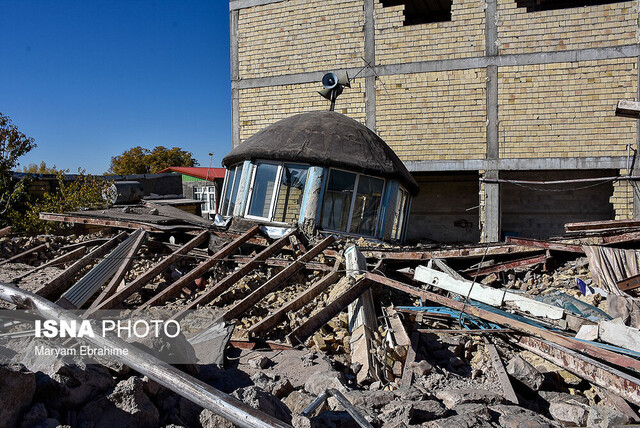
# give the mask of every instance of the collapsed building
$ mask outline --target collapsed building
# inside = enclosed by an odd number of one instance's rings
[[[221,215],[239,217],[269,224],[298,226],[312,233],[318,230],[395,241],[403,241],[411,199],[417,192],[418,186],[401,161],[380,137],[360,123],[336,112],[320,111],[291,116],[265,128],[234,149],[222,161],[228,169],[224,188]]]

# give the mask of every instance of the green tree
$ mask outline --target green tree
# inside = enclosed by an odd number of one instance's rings
[[[12,225],[15,229],[33,233],[48,233],[65,227],[65,223],[44,221],[39,219],[39,214],[43,212],[61,213],[83,209],[93,209],[104,208],[108,204],[102,199],[103,192],[113,183],[90,176],[80,169],[79,175],[70,180],[66,176],[66,171],[57,171],[57,187],[56,191],[45,193],[41,198],[26,203],[26,208],[23,212],[14,211],[10,214]]]
[[[23,173],[38,174],[55,174],[59,171],[55,165],[52,167],[48,167],[45,161],[41,161],[40,165],[31,162],[28,166],[23,166],[22,171]]]
[[[157,146],[151,151],[140,146],[137,146],[124,152],[120,155],[111,158],[110,170],[106,173],[121,175],[154,173],[171,166],[184,166],[188,167],[197,166],[198,162],[194,159],[192,153],[176,147],[169,149],[163,146]]]
[[[23,180],[16,182],[13,180],[11,172],[17,166],[19,158],[37,146],[36,145],[33,138],[28,137],[17,129],[9,117],[0,113],[0,225],[5,225],[7,222],[7,213],[19,198],[24,197],[25,186],[26,182]]]

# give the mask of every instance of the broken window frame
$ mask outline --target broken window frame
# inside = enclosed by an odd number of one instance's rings
[[[377,236],[380,229],[380,215],[387,185],[387,181],[385,178],[371,175],[358,173],[340,168],[329,168],[329,170],[323,192],[321,210],[320,208],[321,217],[319,223],[323,230],[353,236],[364,236],[373,237]],[[346,230],[338,230],[329,228],[322,226],[323,222],[323,215],[330,178],[332,171],[340,171],[355,175],[355,180],[350,202],[349,212]],[[382,180],[383,184],[381,194],[380,201],[376,212],[375,221],[376,226],[372,235],[359,234],[350,232],[352,223],[355,206],[355,201],[358,194],[358,187],[361,176],[369,177],[375,179]]]
[[[237,199],[238,193],[238,189],[243,169],[243,163],[241,162],[227,169],[223,186],[223,189],[221,193],[222,204],[219,213],[224,216],[228,217],[233,215],[236,201],[232,201],[233,199]],[[231,177],[233,173],[233,179]],[[237,182],[238,186],[235,186]],[[235,189],[235,195],[233,194]]]
[[[396,201],[396,205],[394,208],[394,214],[391,232],[391,240],[396,241],[402,241],[406,223],[407,225],[408,210],[410,199],[409,192],[401,186],[399,186],[398,197]]]
[[[277,206],[276,207],[282,182],[282,178],[285,165],[289,165],[306,168],[308,175],[308,170],[311,165],[306,163],[294,162],[283,162],[264,160],[256,160],[252,169],[250,184],[244,216],[246,218],[277,223],[280,224],[288,224],[284,222],[275,221],[274,218]],[[270,202],[268,217],[262,217],[250,214],[252,200],[257,172],[259,164],[266,164],[277,165],[278,169],[277,170]],[[305,179],[305,187],[306,185],[306,177]]]

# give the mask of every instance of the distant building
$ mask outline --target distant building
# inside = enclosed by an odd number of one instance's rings
[[[613,116],[618,99],[637,100],[639,84],[639,0],[328,0],[321,3],[310,0],[230,0],[231,36],[232,137],[234,148],[271,124],[295,114],[328,109],[329,102],[316,93],[325,72],[346,70],[353,81],[336,102],[336,111],[353,118],[378,134],[395,152],[418,182],[420,193],[413,201],[406,238],[442,241],[497,241],[505,235],[544,237],[561,234],[565,222],[631,218],[640,212],[640,194],[635,181],[600,181],[568,182],[639,173],[640,161],[632,162],[639,138],[637,121]],[[565,181],[554,185],[534,185],[525,181]]]
[[[181,174],[182,180],[182,193],[184,198],[190,198],[203,201],[202,210],[202,216],[206,218],[210,218],[217,214],[222,186],[224,179],[226,170],[222,168],[192,167],[169,167],[157,172],[160,173],[177,173]]]

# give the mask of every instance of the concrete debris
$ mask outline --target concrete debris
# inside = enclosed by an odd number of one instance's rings
[[[277,244],[258,233],[232,227],[226,231],[214,229],[186,233],[173,228],[171,240],[153,233],[138,251],[112,301],[114,309],[167,311],[181,321],[182,333],[174,340],[147,336],[137,345],[169,362],[189,361],[178,368],[265,414],[296,427],[357,426],[353,417],[331,393],[310,415],[301,413],[329,389],[340,391],[366,423],[374,427],[499,427],[616,426],[639,421],[640,364],[637,360],[640,290],[632,276],[617,293],[615,284],[594,283],[590,262],[574,241],[520,240],[481,247],[401,247],[349,237],[337,238],[303,263],[300,257],[324,239],[291,230],[291,238]],[[59,359],[35,354],[35,348],[49,342],[19,336],[0,343],[1,350],[18,349],[13,357],[25,366],[0,365],[0,426],[25,427],[83,426],[88,427],[233,427],[232,423],[198,403],[196,398],[138,374],[117,358],[97,359],[95,365],[78,358]],[[100,261],[88,258],[84,267],[65,276],[76,259],[63,257],[83,246],[89,251],[118,235],[114,229],[95,234],[27,237],[0,236],[0,282],[14,282],[21,290],[35,291],[63,273],[63,292]],[[223,341],[206,344],[199,335],[220,318],[219,328],[228,332]],[[345,249],[361,254],[353,276],[345,276]],[[405,278],[415,276],[426,283],[423,288],[412,287]],[[215,346],[216,364],[202,360]],[[354,309],[365,300],[373,305],[365,310]],[[304,337],[286,342],[293,332],[302,332]],[[605,395],[618,396],[615,406]],[[598,290],[615,290],[606,297]],[[90,307],[94,294],[80,310]],[[595,342],[608,342],[606,349]],[[126,291],[134,282],[136,291]]]

